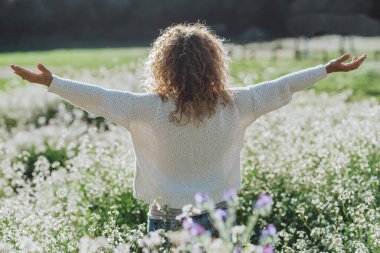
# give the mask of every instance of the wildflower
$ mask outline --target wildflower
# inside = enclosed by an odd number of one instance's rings
[[[193,222],[191,218],[184,218],[182,224],[183,228],[188,230],[189,229],[191,228]]]
[[[262,250],[262,253],[274,253],[275,251],[274,252],[274,247],[271,245],[265,245]]]
[[[225,192],[224,193],[224,200],[229,201],[227,200],[234,199],[237,197],[237,190],[235,188],[231,188]]]
[[[195,222],[190,231],[193,235],[199,235],[204,233],[205,232],[205,228],[202,226],[196,223]]]
[[[273,224],[269,224],[266,228],[261,231],[261,235],[259,239],[259,240],[260,245],[268,244],[272,244],[276,242],[277,238],[276,235],[277,231],[274,225]]]
[[[262,193],[259,196],[259,197],[254,206],[257,210],[257,208],[267,207],[271,207],[273,203],[272,197],[269,195]]]
[[[262,193],[259,196],[259,197],[255,204],[253,205],[254,211],[258,212],[261,216],[266,216],[270,214],[272,207],[273,202],[272,197],[266,194]]]
[[[87,236],[83,236],[80,240],[79,245],[79,251],[80,253],[89,252],[94,252],[99,249],[103,248],[107,248],[111,245],[109,245],[106,238],[102,236],[94,238],[91,238]]]
[[[261,236],[274,236],[276,233],[277,232],[275,226],[273,224],[269,224],[266,229],[263,229],[261,233]]]
[[[162,244],[164,239],[163,239],[161,235],[164,231],[163,229],[158,229],[158,230],[151,232],[147,235],[143,237],[143,241],[144,245],[145,245],[149,248],[155,248],[161,245]]]
[[[227,217],[227,212],[225,210],[218,208],[217,210],[216,208],[215,215],[219,220],[221,220],[226,221]]]
[[[200,204],[205,202],[209,200],[209,198],[207,194],[202,192],[197,193],[195,194],[195,198],[196,202]]]
[[[185,218],[183,221],[182,225],[184,229],[188,230],[193,235],[199,235],[204,233],[205,232],[205,228],[202,226],[194,222],[193,221],[191,218]]]
[[[184,205],[182,208],[182,211],[185,212],[191,212],[191,211],[193,207],[191,204],[186,204],[188,205]]]
[[[232,228],[231,233],[232,242],[235,243],[237,242],[238,236],[243,234],[245,230],[246,227],[243,225],[237,225]]]
[[[186,230],[174,231],[171,230],[167,231],[167,236],[171,242],[175,244],[176,245],[183,245],[187,243],[190,240],[191,236]]]
[[[32,238],[23,236],[25,237],[23,237],[21,238],[20,243],[20,247],[21,249],[26,251],[27,252],[42,252],[42,248],[40,247],[39,243],[35,242]]]
[[[242,248],[239,244],[235,249],[234,253],[241,253],[242,252]]]
[[[117,245],[115,249],[115,253],[129,253],[130,251],[130,249],[131,245],[129,244],[120,244],[118,245]]]

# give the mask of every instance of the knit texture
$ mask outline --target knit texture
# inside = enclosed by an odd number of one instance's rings
[[[244,87],[229,87],[233,93],[233,103],[223,108],[219,102],[212,118],[206,118],[204,123],[197,128],[190,124],[183,126],[175,126],[169,119],[169,113],[175,109],[175,101],[162,102],[157,93],[139,93],[105,88],[92,84],[66,79],[55,75],[47,91],[54,93],[71,103],[94,115],[103,117],[126,128],[130,132],[134,149],[136,166],[134,174],[133,193],[136,198],[152,204],[155,199],[161,206],[166,205],[170,208],[179,208],[187,204],[195,204],[194,195],[198,192],[205,192],[216,203],[224,201],[224,192],[231,188],[241,190],[241,173],[240,152],[242,148],[246,128],[259,117],[289,103],[294,93],[310,87],[327,75],[324,64],[315,67],[306,69],[286,75],[274,80]]]

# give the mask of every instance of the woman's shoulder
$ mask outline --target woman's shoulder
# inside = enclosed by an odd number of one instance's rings
[[[159,108],[170,106],[170,103],[166,103],[169,101],[161,98],[159,94],[154,92],[132,92],[133,102],[136,108],[140,108],[141,111],[147,110],[151,111],[156,110]]]
[[[141,101],[142,102],[157,101],[161,98],[160,97],[158,93],[150,92],[138,92],[128,91],[128,92],[131,96],[137,100]]]
[[[229,87],[227,88],[231,93],[235,101],[241,99],[243,99],[249,97],[251,92],[248,86],[232,86],[234,87]]]
[[[227,87],[227,89],[236,94],[237,93],[242,93],[243,91],[243,93],[248,91],[248,86],[234,86],[230,87]]]

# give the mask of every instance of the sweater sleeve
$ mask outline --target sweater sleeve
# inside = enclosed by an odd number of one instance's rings
[[[320,65],[285,75],[272,81],[268,81],[253,85],[250,85],[243,88],[243,102],[240,103],[241,115],[245,117],[247,125],[251,124],[254,120],[263,115],[281,107],[291,102],[292,96],[295,92],[303,90],[312,86],[313,84],[327,76],[327,73],[324,65],[320,63]]]
[[[58,95],[72,104],[83,109],[88,112],[94,115],[103,117],[111,121],[129,128],[129,120],[134,116],[132,115],[135,102],[139,94],[127,91],[108,89],[92,84],[77,81],[63,78],[53,74],[53,79],[51,83],[47,88],[46,91],[57,94]]]

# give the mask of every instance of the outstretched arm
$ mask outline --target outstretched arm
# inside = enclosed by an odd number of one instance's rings
[[[247,86],[252,98],[254,107],[254,113],[250,120],[251,122],[262,115],[288,104],[291,100],[292,96],[295,92],[303,90],[312,86],[313,84],[327,76],[327,74],[335,72],[345,72],[353,70],[359,67],[366,57],[366,54],[357,59],[353,56],[351,63],[343,63],[351,57],[348,53],[338,58],[333,60],[326,64],[322,64],[315,67],[306,69],[289,74],[286,75],[274,80],[265,82],[259,84]]]
[[[95,85],[68,79],[62,78],[51,73],[46,67],[41,64],[37,64],[41,73],[35,73],[15,65],[11,65],[12,68],[17,75],[30,82],[37,83],[47,86],[47,91],[54,93],[65,99],[74,105],[79,107],[97,116],[100,116],[108,119],[114,122],[128,127],[128,122],[132,117],[132,106],[139,95],[131,92],[112,89],[108,89]]]

